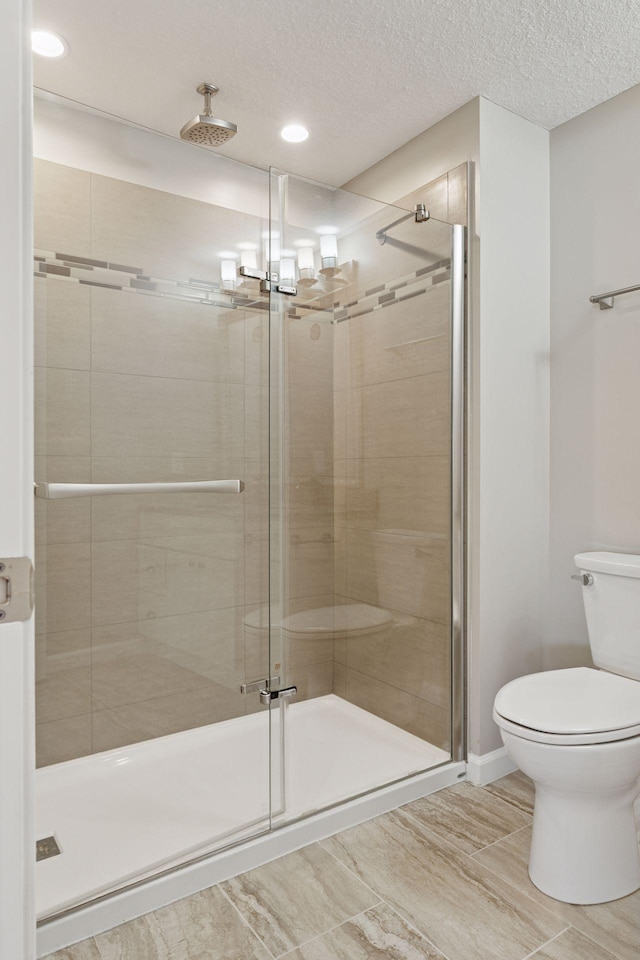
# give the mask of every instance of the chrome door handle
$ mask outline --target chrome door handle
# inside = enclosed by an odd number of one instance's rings
[[[267,682],[268,682],[266,678],[262,678],[257,680],[243,683],[240,684],[240,692],[243,694],[248,694],[259,691],[262,693],[266,688]],[[271,677],[270,686],[276,687],[280,682],[281,678],[277,675]]]
[[[204,480],[198,481],[110,483],[36,483],[35,488],[35,497],[42,499],[57,499],[87,496],[156,493],[178,493],[203,492],[240,494],[244,489],[244,481],[237,479],[231,480]]]
[[[581,582],[583,586],[589,586],[593,585],[594,581],[592,574],[588,573],[583,574],[573,575],[572,574],[571,579]]]

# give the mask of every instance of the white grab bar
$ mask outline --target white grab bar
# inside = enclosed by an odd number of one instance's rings
[[[35,496],[42,499],[58,499],[78,497],[128,494],[161,493],[180,493],[205,492],[238,494],[244,490],[244,481],[236,479],[230,480],[211,480],[176,482],[128,483],[35,483]]]

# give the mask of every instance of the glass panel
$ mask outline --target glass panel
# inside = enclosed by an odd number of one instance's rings
[[[282,342],[279,406],[271,421],[278,424],[280,484],[278,506],[281,523],[272,533],[272,667],[282,687],[296,686],[296,695],[281,702],[280,755],[273,740],[273,763],[285,765],[273,777],[285,789],[272,811],[291,820],[451,759],[451,290],[451,226],[432,219],[421,223],[408,211],[272,170],[271,197],[273,264],[284,286],[297,286],[296,295],[271,294],[272,344],[278,335]]]
[[[192,492],[133,493],[37,500],[37,814],[37,837],[54,835],[64,854],[38,870],[38,914],[43,917],[167,866],[269,828],[269,708],[261,705],[259,691],[269,674],[268,636],[257,615],[268,602],[269,320],[267,294],[236,272],[241,259],[250,266],[264,266],[264,234],[268,229],[268,174],[190,145],[61,104],[37,101],[35,177],[36,477],[55,496],[55,484],[95,484],[237,479],[246,484],[242,493]],[[260,681],[251,692],[241,693],[241,685]]]

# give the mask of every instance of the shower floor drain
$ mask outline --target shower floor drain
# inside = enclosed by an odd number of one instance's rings
[[[55,836],[51,836],[36,841],[36,862],[43,860],[59,855],[61,851],[55,838]]]

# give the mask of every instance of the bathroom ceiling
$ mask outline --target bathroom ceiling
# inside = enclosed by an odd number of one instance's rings
[[[69,55],[58,61],[34,57],[35,85],[176,137],[183,124],[201,111],[202,100],[194,89],[205,78],[221,87],[213,103],[215,115],[238,123],[238,133],[220,152],[260,166],[274,165],[333,185],[344,183],[478,94],[550,129],[639,82],[640,7],[637,0],[366,0],[113,0],[34,0],[34,25],[60,33],[69,44]],[[310,129],[310,139],[298,145],[282,142],[278,131],[286,123],[302,123]]]

